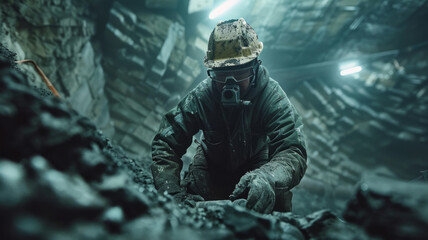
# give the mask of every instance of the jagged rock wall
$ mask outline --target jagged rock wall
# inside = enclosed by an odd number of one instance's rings
[[[366,70],[359,75],[348,77],[322,77],[301,83],[292,93],[291,100],[300,111],[305,113],[304,118],[310,153],[310,161],[306,176],[310,178],[303,181],[301,185],[314,184],[310,179],[323,179],[325,186],[319,186],[318,194],[311,197],[322,196],[316,205],[321,205],[334,209],[343,209],[342,202],[337,202],[338,198],[349,199],[351,195],[352,186],[363,177],[369,175],[380,175],[409,180],[420,177],[428,167],[426,160],[428,124],[427,97],[426,90],[428,86],[428,65],[425,57],[428,52],[426,48],[414,53],[408,54],[394,60],[384,61],[375,61],[365,65]],[[298,196],[300,202],[310,206],[314,202],[306,200],[309,195],[304,193]]]
[[[102,64],[107,73],[107,92],[111,103],[110,107],[116,132],[113,139],[119,144],[130,154],[135,157],[150,155],[152,140],[158,129],[162,115],[176,104],[181,97],[186,93],[189,87],[201,73],[200,59],[195,59],[187,54],[188,42],[186,43],[184,22],[176,12],[171,15],[154,13],[145,7],[135,8],[125,2],[115,1],[110,11],[108,20],[104,34],[106,40],[102,48],[107,52]],[[170,6],[167,1],[160,3],[157,7]],[[151,2],[147,2],[147,7],[154,7]]]
[[[416,14],[425,12],[427,7],[427,0],[413,0],[405,1],[383,0],[376,1],[364,0],[326,0],[320,1],[312,0],[292,1],[294,0],[272,1],[255,0],[249,2],[240,14],[248,16],[250,23],[256,30],[264,43],[264,57],[273,69],[310,64],[328,60],[336,60],[348,56],[350,48],[359,45],[362,52],[377,52],[387,50],[396,47],[398,43],[410,38],[398,34],[404,30],[402,26],[406,25],[408,32],[414,32],[416,25],[410,26],[408,24]],[[225,13],[226,17],[237,15],[233,13]],[[334,55],[326,54],[331,51],[336,51]],[[355,56],[359,52],[351,52]]]
[[[31,59],[36,61],[63,97],[67,99],[77,111],[93,120],[98,127],[134,157],[150,156],[150,144],[159,125],[161,115],[179,101],[201,72],[201,63],[188,54],[188,44],[185,39],[185,29],[183,20],[176,11],[177,5],[170,1],[165,1],[157,3],[148,1],[140,3],[123,1],[92,2],[80,1],[34,1],[8,1],[0,6],[2,23],[0,34],[3,45],[17,54],[16,60]],[[30,83],[44,94],[48,91],[31,66],[19,65],[21,69],[31,75]],[[169,8],[173,13],[150,12]]]
[[[331,184],[356,182],[363,175],[373,171],[409,180],[416,177],[428,167],[423,159],[427,152],[423,147],[427,141],[426,102],[425,89],[427,85],[428,68],[426,59],[428,35],[423,33],[420,23],[428,20],[428,8],[425,1],[411,1],[394,4],[390,1],[375,2],[378,10],[370,10],[372,6],[361,0],[353,7],[358,10],[335,41],[327,41],[332,45],[320,55],[314,55],[321,61],[333,59],[348,59],[341,61],[328,61],[324,64],[306,70],[309,74],[308,81],[295,81],[300,83],[291,94],[306,116],[305,121],[310,141],[313,168],[309,168],[309,175],[321,177]],[[351,61],[364,67],[361,73],[348,77],[339,76],[339,66]]]
[[[96,30],[96,15],[90,10],[97,1],[92,2],[67,0],[63,1],[48,0],[38,1],[22,0],[18,1],[4,0],[0,6],[0,18],[1,22],[0,33],[1,44],[16,53],[16,60],[32,59],[39,65],[63,98],[68,100],[77,111],[93,120],[97,126],[109,136],[113,136],[114,130],[111,124],[107,98],[104,92],[105,78],[101,62],[101,54],[97,45],[91,40]],[[31,74],[30,84],[39,89],[47,89],[40,77],[30,65],[20,65],[21,70]]]
[[[320,158],[326,161],[312,161],[313,167],[308,170],[311,175],[321,175],[331,183],[344,181],[351,183],[358,181],[362,173],[378,170],[390,175],[410,180],[418,176],[420,171],[426,169],[427,165],[424,160],[426,153],[428,127],[426,106],[427,100],[426,90],[428,82],[428,63],[424,57],[428,52],[426,48],[418,52],[403,56],[396,60],[382,61],[376,61],[365,65],[366,70],[358,76],[341,78],[329,82],[325,77],[302,83],[293,94],[302,112],[306,114],[307,133],[311,140],[310,145],[314,159]],[[307,101],[297,101],[303,98]],[[331,173],[326,175],[326,170]]]

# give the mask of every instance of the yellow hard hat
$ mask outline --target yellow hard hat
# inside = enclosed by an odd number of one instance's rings
[[[242,18],[219,22],[211,33],[208,44],[208,49],[204,61],[204,65],[209,68],[217,68],[241,65],[250,62],[259,56],[263,48],[263,43],[259,41],[256,33],[252,27]]]

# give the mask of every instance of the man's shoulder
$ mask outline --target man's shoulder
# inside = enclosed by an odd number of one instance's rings
[[[272,89],[277,88],[278,88],[282,89],[279,83],[274,79],[270,77],[269,77],[267,86]]]
[[[192,91],[197,92],[201,92],[208,91],[210,87],[211,83],[212,82],[208,79],[205,79],[201,81]]]
[[[265,88],[263,92],[263,95],[265,95],[265,97],[282,96],[286,95],[285,94],[284,90],[278,82],[272,78],[269,77],[268,81]]]
[[[200,82],[197,86],[190,91],[190,94],[199,98],[201,98],[210,95],[212,91],[211,86],[211,81],[208,79],[204,79],[204,80]]]
[[[197,86],[192,89],[182,101],[185,105],[191,104],[195,104],[195,101],[200,102],[210,98],[208,97],[211,93],[211,83],[208,79],[204,79],[206,80],[201,81]]]

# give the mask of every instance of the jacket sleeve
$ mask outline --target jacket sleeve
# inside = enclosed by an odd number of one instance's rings
[[[275,182],[275,187],[276,191],[287,191],[297,185],[303,177],[307,167],[307,158],[305,142],[302,130],[303,125],[300,117],[297,112],[280,86],[276,83],[272,89],[272,93],[268,99],[268,102],[264,117],[264,121],[269,139],[269,157],[270,161],[260,167],[272,176]]]
[[[181,158],[185,153],[191,144],[192,137],[199,129],[199,120],[196,109],[197,105],[196,98],[191,93],[181,100],[177,107],[166,113],[163,118],[158,133],[156,134],[152,143],[152,162],[151,169],[156,189],[162,193],[166,191],[171,194],[181,191],[180,182],[180,172],[182,168],[182,163]]]

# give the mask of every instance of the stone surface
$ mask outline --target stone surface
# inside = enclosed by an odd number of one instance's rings
[[[171,95],[183,95],[189,88],[201,72],[200,63],[191,57],[186,55],[186,49],[188,44],[185,40],[185,29],[180,19],[174,20],[168,17],[136,8],[128,3],[114,2],[110,11],[110,15],[106,26],[105,37],[107,41],[103,43],[105,49],[108,54],[102,63],[106,69],[110,69],[107,77],[107,95],[109,99],[112,119],[119,133],[112,139],[122,146],[131,155],[141,157],[149,156],[151,142],[159,126],[159,120],[164,112],[155,111],[157,107],[166,104],[170,106],[177,103],[179,99],[175,98],[171,99]],[[146,2],[146,7],[153,8],[166,8],[168,2]],[[119,65],[120,69],[116,70]]]
[[[361,226],[370,234],[388,239],[425,239],[428,226],[428,189],[426,183],[410,182],[404,182],[392,179],[377,177],[372,177],[363,180],[360,185],[356,196],[349,204],[347,209],[344,214],[345,219],[357,225]]]
[[[290,224],[283,222],[278,222],[273,218],[246,211],[245,208],[239,207],[227,207],[224,214],[223,219],[225,225],[233,229],[237,237],[242,238],[270,239],[286,239],[301,240],[305,239],[301,231],[296,227]]]
[[[178,23],[174,23],[169,26],[168,30],[168,34],[156,59],[152,67],[152,73],[149,77],[149,83],[157,87],[156,82],[159,83],[159,81],[164,75],[167,68],[167,63],[170,57],[175,45],[176,45],[177,39],[182,38],[184,34],[184,27]]]
[[[36,2],[21,0],[19,1],[8,1],[0,6],[2,24],[0,34],[1,42],[4,46],[17,53],[16,60],[31,59],[35,61],[60,93],[62,97],[68,99],[76,110],[86,116],[104,123],[103,129],[108,126],[105,122],[110,121],[108,112],[94,111],[95,102],[104,97],[104,75],[99,56],[95,52],[91,39],[95,34],[95,15],[88,12],[94,3],[82,1],[58,1],[45,0]],[[31,65],[22,64],[18,65],[22,70],[33,76],[29,81],[34,87],[40,89],[41,95],[49,95],[49,90]]]

